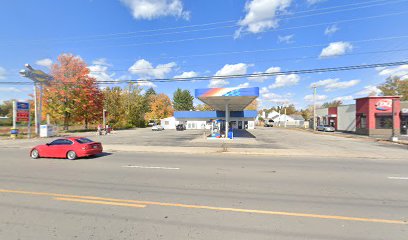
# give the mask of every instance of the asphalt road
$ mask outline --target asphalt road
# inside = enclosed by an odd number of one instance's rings
[[[321,158],[286,158],[213,154],[215,155],[118,153],[106,154],[99,157],[73,161],[53,159],[30,160],[26,151],[2,148],[0,154],[0,239],[12,240],[17,239],[145,239],[333,239],[337,240],[394,239],[406,240],[408,235],[408,165],[406,161],[387,159],[382,160]]]

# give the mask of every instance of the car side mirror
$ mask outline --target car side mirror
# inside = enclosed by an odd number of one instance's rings
[[[47,146],[50,146],[50,143],[46,143]]]

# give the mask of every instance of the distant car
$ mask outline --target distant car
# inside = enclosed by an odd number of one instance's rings
[[[264,124],[264,127],[273,127],[274,121],[272,120],[266,120]]]
[[[66,158],[70,160],[74,160],[81,157],[85,157],[94,155],[102,153],[103,149],[101,142],[95,142],[87,138],[79,137],[69,137],[67,138],[60,138],[55,140],[50,143],[33,147],[30,152],[30,156],[34,159],[42,157],[47,158]]]
[[[177,126],[176,124],[176,129],[177,131],[181,131],[186,130],[186,128],[184,124],[178,124]]]
[[[154,126],[155,124],[156,126],[156,121],[154,120],[149,120],[148,125],[150,127]]]
[[[161,131],[165,129],[160,125],[155,125],[152,127],[152,131]]]
[[[334,132],[335,130],[335,128],[331,126],[327,125],[319,125],[318,127],[317,125],[317,130],[319,131],[330,132]]]

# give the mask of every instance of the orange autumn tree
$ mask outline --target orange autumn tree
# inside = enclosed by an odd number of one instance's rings
[[[166,95],[162,93],[163,94],[154,95],[150,96],[151,98],[150,105],[150,109],[151,111],[147,113],[146,114],[145,116],[146,120],[157,120],[172,116],[174,112],[174,111],[170,98]]]
[[[79,122],[84,123],[86,129],[89,123],[93,122],[101,118],[103,103],[103,95],[97,86],[96,79],[89,76],[90,71],[89,70],[86,63],[79,57],[71,54],[63,54],[58,57],[58,63],[53,65],[51,73],[54,79],[49,85],[45,87],[44,97],[45,101],[45,110],[51,116],[54,121],[62,121],[65,131],[74,122]]]

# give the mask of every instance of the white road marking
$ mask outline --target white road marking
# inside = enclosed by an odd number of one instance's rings
[[[134,168],[150,169],[157,169],[172,170],[180,170],[180,168],[171,167],[167,167],[151,166],[145,166],[129,165],[125,165],[127,166],[123,166],[121,167]]]
[[[388,179],[402,180],[408,180],[408,177],[388,177]]]

